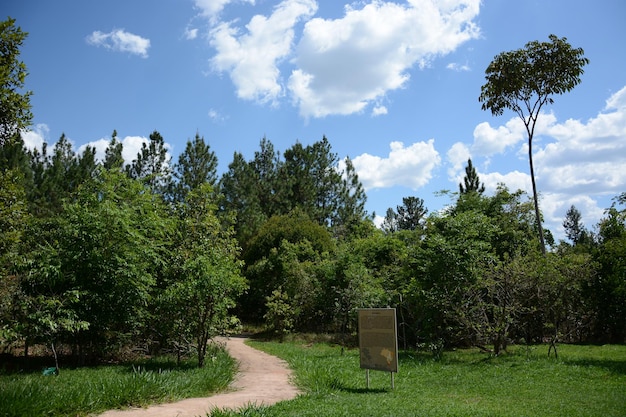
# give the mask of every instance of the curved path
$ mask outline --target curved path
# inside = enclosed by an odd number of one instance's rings
[[[224,342],[229,353],[239,364],[239,371],[229,391],[204,398],[192,398],[173,403],[157,405],[146,408],[138,408],[123,410],[110,410],[99,416],[104,417],[186,417],[205,416],[211,411],[217,408],[224,408],[237,409],[251,404],[262,405],[270,405],[281,401],[295,398],[300,392],[290,381],[291,371],[283,360],[250,347],[245,344],[246,338],[234,337],[218,339]]]

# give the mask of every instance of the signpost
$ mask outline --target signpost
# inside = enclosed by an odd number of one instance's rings
[[[369,389],[369,369],[390,372],[391,376],[391,387],[395,389],[394,378],[394,373],[398,372],[397,326],[395,308],[373,308],[369,309],[358,309],[358,316],[360,359],[360,367],[366,370],[367,386]]]

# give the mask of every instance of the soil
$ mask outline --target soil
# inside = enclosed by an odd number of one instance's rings
[[[227,391],[205,398],[192,398],[173,403],[157,405],[146,408],[137,408],[122,410],[111,410],[99,415],[103,417],[180,417],[205,416],[216,408],[222,409],[227,408],[236,410],[251,405],[271,405],[281,401],[295,398],[300,392],[291,382],[291,371],[283,360],[245,345],[246,337],[219,338],[219,341],[224,342],[229,353],[239,364],[239,371],[234,380]]]

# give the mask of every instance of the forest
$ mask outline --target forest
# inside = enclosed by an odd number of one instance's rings
[[[396,307],[401,348],[424,349],[437,354],[449,347],[476,346],[497,354],[513,343],[613,343],[626,342],[626,192],[616,195],[599,224],[586,228],[576,207],[569,208],[563,225],[569,241],[555,242],[549,230],[542,231],[548,251],[538,237],[540,221],[532,197],[501,184],[493,195],[487,195],[470,159],[458,191],[448,192],[450,203],[445,210],[430,213],[421,198],[409,195],[387,210],[383,226],[378,229],[365,209],[366,195],[350,158],[338,158],[326,136],[308,146],[297,142],[286,150],[277,150],[268,138],[263,138],[250,161],[236,151],[224,174],[217,176],[218,160],[208,144],[198,132],[175,161],[169,158],[163,137],[155,130],[131,163],[125,163],[117,133],[113,131],[104,160],[98,160],[92,146],[77,154],[64,134],[51,148],[27,149],[20,134],[31,118],[27,94],[11,95],[24,84],[23,63],[4,76],[2,90],[3,109],[19,109],[12,114],[2,112],[0,155],[0,351],[28,356],[33,346],[44,346],[56,355],[60,350],[85,363],[117,356],[130,347],[148,353],[196,354],[202,367],[208,343],[215,335],[238,331],[244,323],[262,326],[279,337],[291,332],[333,333],[346,343],[354,342],[358,307]],[[16,61],[24,34],[9,20],[2,23],[3,42],[12,46],[11,62]]]

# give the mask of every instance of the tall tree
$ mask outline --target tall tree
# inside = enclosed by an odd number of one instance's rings
[[[197,189],[204,184],[208,184],[213,188],[217,180],[217,166],[218,162],[215,154],[205,142],[203,137],[196,133],[194,140],[188,140],[184,151],[179,155],[178,162],[174,167],[174,175],[177,181],[174,187],[174,199],[177,201],[183,201],[188,193],[192,190]]]
[[[164,139],[159,132],[155,130],[150,134],[148,143],[143,143],[141,148],[137,155],[137,158],[130,164],[126,166],[126,171],[130,178],[142,180],[146,185],[150,186],[153,190],[162,194],[167,188],[171,180],[170,156],[168,154]]]
[[[344,237],[354,235],[359,224],[366,218],[367,214],[365,207],[367,197],[351,159],[347,157],[343,160],[344,164],[344,169],[342,173],[342,182],[338,198],[340,203],[337,208],[337,212],[332,222],[335,235]]]
[[[20,48],[27,35],[19,26],[15,26],[15,19],[10,18],[0,23],[0,146],[22,130],[30,125],[32,118],[30,99],[32,92],[28,91],[22,91],[27,73],[26,65],[19,60]]]
[[[416,197],[410,196],[403,198],[403,204],[397,207],[397,226],[399,230],[415,230],[420,228],[425,216],[428,212],[427,208],[425,208],[423,199]]]
[[[468,163],[465,169],[465,175],[462,183],[459,184],[459,190],[461,194],[466,194],[472,192],[476,192],[480,194],[483,194],[485,190],[485,185],[480,183],[480,179],[472,163],[471,159],[468,159]]]
[[[228,171],[224,173],[220,181],[220,191],[221,197],[220,206],[221,214],[228,217],[234,216],[236,236],[240,244],[244,248],[247,242],[267,219],[267,218],[261,207],[258,196],[258,183],[255,179],[255,175],[253,170],[240,152],[236,152],[233,157],[233,161],[229,165]]]
[[[114,169],[121,170],[124,165],[124,160],[122,154],[123,149],[123,145],[118,139],[117,131],[114,130],[111,137],[111,140],[105,152],[105,158],[103,162],[104,168],[109,169]]]
[[[565,38],[549,35],[550,42],[530,41],[522,49],[501,53],[495,57],[486,70],[486,83],[482,86],[479,98],[483,110],[490,110],[493,115],[502,115],[505,109],[509,109],[516,113],[524,123],[528,137],[528,151],[536,219],[542,253],[546,253],[545,242],[539,207],[532,154],[532,142],[538,117],[543,107],[548,104],[552,104],[554,95],[568,92],[581,82],[584,67],[589,61],[584,55],[583,48],[572,48]]]

